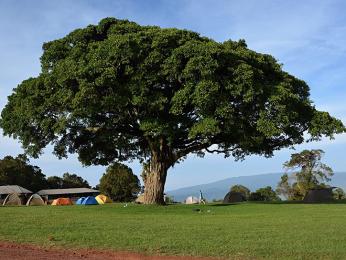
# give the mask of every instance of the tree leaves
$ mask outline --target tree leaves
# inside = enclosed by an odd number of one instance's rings
[[[160,140],[165,140],[166,151],[159,151],[168,156],[171,166],[191,152],[202,154],[212,145],[227,156],[233,155],[237,159],[252,154],[271,156],[274,150],[303,142],[304,133],[309,132],[311,140],[318,140],[323,136],[331,137],[345,131],[343,124],[325,112],[317,112],[309,98],[309,89],[306,83],[286,73],[272,56],[258,53],[248,49],[244,40],[236,42],[229,40],[223,43],[219,43],[191,31],[175,29],[164,29],[154,26],[143,26],[124,20],[105,18],[99,24],[76,30],[64,37],[44,44],[41,60],[42,72],[38,77],[25,80],[15,89],[1,115],[0,124],[6,134],[20,139],[27,154],[38,156],[45,146],[52,143],[59,158],[70,153],[78,153],[82,164],[108,164],[112,162],[135,159],[146,160],[157,149],[161,149]]]

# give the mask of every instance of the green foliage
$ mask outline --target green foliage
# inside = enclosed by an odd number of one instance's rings
[[[303,142],[303,132],[309,133],[311,139],[319,139],[323,134],[330,137],[345,130],[341,121],[332,117],[326,112],[317,111],[309,98],[309,89],[306,83],[283,71],[281,66],[272,56],[255,52],[247,48],[245,41],[234,42],[230,40],[220,43],[186,30],[166,29],[155,26],[141,26],[133,22],[106,17],[98,24],[75,30],[64,37],[44,44],[41,60],[42,70],[38,77],[26,79],[16,87],[1,115],[0,125],[4,130],[4,134],[19,139],[28,154],[36,156],[50,143],[54,145],[54,153],[59,157],[76,152],[83,164],[109,164],[116,160],[120,161],[136,158],[144,160],[162,148],[168,167],[191,153],[219,152],[239,158],[252,154],[271,156],[274,150]],[[160,140],[164,140],[165,146],[160,146]],[[215,144],[216,150],[207,149]]]
[[[64,188],[64,182],[62,178],[57,176],[49,176],[47,179],[47,188],[52,189],[59,189]]]
[[[342,200],[346,199],[346,195],[343,189],[341,188],[337,188],[333,190],[333,195],[334,199],[338,200]]]
[[[46,187],[47,183],[44,175],[41,170],[38,166],[29,165],[29,161],[24,155],[20,155],[15,158],[11,157],[12,156],[7,156],[0,160],[0,185],[18,185],[28,189],[34,192],[42,189]]]
[[[248,200],[250,196],[250,190],[246,187],[242,185],[235,185],[230,188],[231,193],[232,192],[237,192],[242,193],[242,194],[246,201],[247,200]]]
[[[328,182],[333,174],[333,170],[327,165],[322,163],[321,160],[324,153],[322,150],[303,150],[302,152],[293,154],[291,155],[291,159],[284,164],[284,167],[289,170],[294,170],[298,169],[300,171],[295,171],[289,176],[287,173],[282,176],[277,188],[277,193],[282,195],[291,200],[302,200],[309,189],[314,189],[318,188],[329,187],[323,182]]]
[[[280,199],[277,195],[275,191],[269,186],[263,188],[261,188],[250,194],[249,200],[252,201],[280,201]]]
[[[70,188],[90,188],[90,186],[88,182],[81,177],[76,175],[77,174],[64,173],[62,178],[57,176],[51,176],[47,178],[48,187],[51,189]]]
[[[174,201],[174,197],[172,196],[165,196],[165,200],[166,204],[170,204],[177,203]]]
[[[99,186],[99,190],[104,194],[110,197],[113,201],[126,202],[134,200],[136,196],[140,190],[140,183],[138,177],[134,175],[131,169],[125,165],[119,163],[115,163],[108,167],[105,174],[101,177]]]

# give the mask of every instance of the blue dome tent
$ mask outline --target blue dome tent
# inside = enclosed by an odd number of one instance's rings
[[[95,198],[96,197],[89,196],[87,197],[82,201],[82,205],[97,205],[99,204]]]
[[[84,197],[79,198],[76,202],[76,205],[82,205],[83,201],[87,198]]]

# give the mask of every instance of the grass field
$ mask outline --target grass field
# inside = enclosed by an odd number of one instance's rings
[[[269,204],[243,203],[245,204],[223,205],[172,205],[163,207],[136,205],[130,204],[126,207],[122,204],[95,206],[75,206],[55,207],[51,206],[31,207],[0,207],[0,240],[27,242],[46,246],[50,245],[86,248],[102,248],[142,252],[153,254],[215,256],[242,259],[252,258],[287,259],[346,259],[346,204],[321,204],[315,205],[293,204]],[[193,211],[198,207],[202,212]]]

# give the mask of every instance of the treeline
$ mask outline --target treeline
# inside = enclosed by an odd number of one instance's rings
[[[253,201],[276,201],[281,200],[281,198],[291,201],[298,201],[303,199],[309,190],[314,189],[318,189],[331,188],[326,182],[330,181],[333,174],[332,168],[322,162],[321,160],[324,154],[323,150],[318,149],[316,150],[304,150],[301,152],[292,154],[290,160],[284,163],[284,167],[287,171],[281,178],[280,182],[279,182],[275,191],[269,186],[259,189],[255,192],[251,192],[248,188],[242,185],[235,185],[230,188],[230,191],[241,193],[246,200]],[[333,191],[333,196],[335,200],[345,199],[346,197],[345,193],[342,188],[335,188]]]
[[[230,192],[234,192],[241,193],[244,200],[251,201],[279,201],[281,200],[279,196],[276,193],[270,186],[264,187],[259,189],[254,192],[252,192],[246,187],[242,185],[235,185],[230,188]]]
[[[77,174],[64,173],[63,177],[53,176],[46,178],[46,176],[38,166],[34,166],[30,164],[28,158],[23,155],[18,155],[17,157],[7,156],[0,160],[0,185],[18,185],[28,189],[34,192],[44,189],[72,188],[90,188],[89,183],[81,177],[76,175]]]

